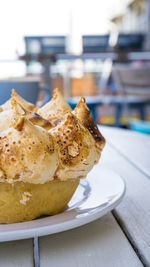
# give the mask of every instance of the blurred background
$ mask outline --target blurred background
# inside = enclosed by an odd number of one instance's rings
[[[60,1],[44,0],[40,0],[36,1],[32,0],[16,0],[10,1],[6,0],[1,2],[0,17],[0,34],[1,38],[0,47],[0,104],[9,98],[9,91],[4,88],[6,87],[10,89],[13,85],[15,89],[20,87],[25,91],[26,87],[30,88],[30,93],[32,96],[35,92],[31,87],[39,86],[38,97],[36,93],[37,104],[40,105],[49,100],[53,90],[59,88],[71,106],[74,108],[80,96],[86,96],[87,103],[92,113],[94,120],[98,123],[119,127],[123,127],[148,133],[150,132],[150,15],[150,0],[107,0],[103,1],[97,0],[64,0]],[[32,100],[26,94],[20,93],[29,100]]]

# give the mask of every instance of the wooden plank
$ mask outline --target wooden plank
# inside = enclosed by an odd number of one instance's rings
[[[40,250],[40,266],[43,267],[55,266],[56,267],[81,267],[85,266],[92,267],[97,267],[102,266],[109,267],[116,266],[114,267],[139,266],[143,266],[139,259],[130,245],[128,241],[119,227],[112,215],[110,213],[96,221],[78,228],[74,229],[64,232],[45,237],[41,237],[39,242]]]
[[[100,127],[101,131],[105,137],[107,141],[119,151],[126,157],[137,167],[148,176],[150,177],[150,136],[145,134],[138,133],[130,130],[123,130],[118,128],[104,127]]]
[[[123,200],[120,205],[116,208],[114,213],[119,223],[126,233],[131,242],[138,252],[143,262],[146,266],[150,266],[150,179],[149,179],[126,159],[120,154],[116,151],[112,149],[111,145],[106,145],[101,160],[101,166],[111,169],[115,171],[122,176],[126,183],[126,194]],[[141,149],[141,154],[144,151]]]
[[[30,240],[21,240],[17,241],[7,242],[0,243],[0,267],[6,266],[9,267],[32,267],[34,266],[33,261],[33,243],[32,239],[28,239]]]

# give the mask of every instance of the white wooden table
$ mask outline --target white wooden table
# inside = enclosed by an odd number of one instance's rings
[[[37,242],[31,239],[11,242],[0,243],[0,267],[29,267],[33,266],[50,267],[115,267],[127,267],[150,266],[150,136],[140,134],[134,132],[106,127],[102,127],[102,132],[106,138],[107,144],[103,152],[100,164],[119,173],[125,180],[127,189],[125,197],[119,206],[112,212],[97,220],[84,226],[72,230],[39,238],[39,247],[37,250]]]

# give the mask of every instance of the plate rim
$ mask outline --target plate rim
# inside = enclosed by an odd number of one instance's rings
[[[115,200],[103,209],[100,209],[100,206],[93,208],[94,213],[78,218],[73,218],[67,221],[56,223],[56,225],[52,224],[52,225],[41,226],[29,229],[13,230],[11,230],[7,232],[0,232],[0,242],[12,241],[40,237],[47,235],[55,234],[58,233],[66,231],[85,225],[100,218],[112,210],[117,206],[118,206],[121,201],[123,198],[126,192],[126,185],[124,179],[116,172],[110,169],[103,168],[104,170],[109,171],[114,174],[119,178],[122,183],[122,190]],[[61,214],[60,212],[59,214],[53,215],[56,216],[60,216]],[[71,212],[75,209],[70,209]],[[63,214],[64,212],[61,213]]]

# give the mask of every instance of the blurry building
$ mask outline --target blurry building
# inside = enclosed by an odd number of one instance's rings
[[[111,17],[111,22],[116,26],[116,30],[119,32],[126,33],[144,33],[146,37],[145,40],[144,48],[149,49],[150,49],[150,1],[148,0],[125,0],[124,2],[125,4],[123,9],[118,13],[117,13]]]

